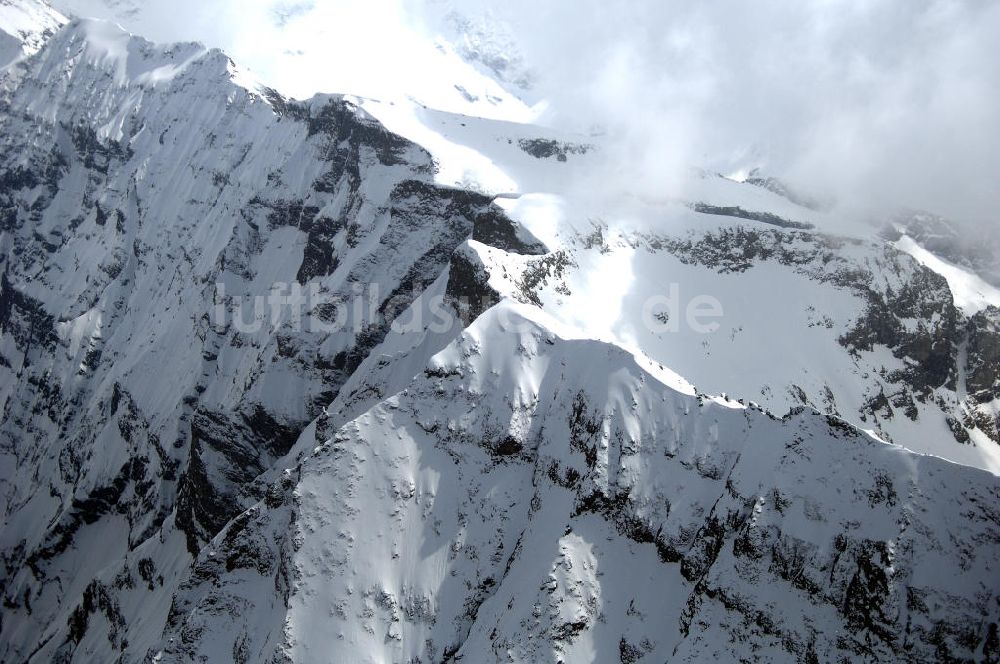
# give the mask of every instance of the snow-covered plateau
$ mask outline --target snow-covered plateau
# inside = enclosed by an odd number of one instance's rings
[[[968,252],[945,221],[915,212],[880,223],[843,219],[757,172],[739,180],[692,168],[676,193],[660,198],[599,190],[607,137],[575,135],[509,120],[437,110],[416,100],[326,94],[295,101],[262,84],[221,51],[194,43],[154,44],[104,20],[68,18],[38,0],[0,0],[0,660],[7,662],[444,662],[1000,661],[1000,300],[993,254]],[[466,34],[467,61],[442,70],[460,89],[472,90],[499,56]]]

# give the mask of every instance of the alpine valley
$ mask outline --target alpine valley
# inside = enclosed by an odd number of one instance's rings
[[[293,100],[260,83],[224,53],[195,43],[155,44],[101,19],[71,19],[39,0],[0,0],[0,660],[7,662],[369,662],[373,663],[798,661],[1000,661],[1000,241],[968,239],[947,219],[912,211],[874,223],[847,220],[761,171],[738,179],[692,168],[682,198],[578,193],[608,150],[607,137],[573,134],[503,119],[518,114],[517,77],[472,25],[456,22],[453,44],[440,50],[454,103],[447,110],[412,95],[386,101],[340,94]]]

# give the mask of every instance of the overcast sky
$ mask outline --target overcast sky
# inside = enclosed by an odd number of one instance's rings
[[[159,41],[197,39],[222,48],[284,93],[302,97],[317,91],[351,92],[369,96],[388,96],[427,83],[440,65],[433,36],[455,36],[447,16],[454,11],[505,36],[504,47],[520,57],[536,81],[529,101],[545,100],[543,123],[584,131],[598,127],[614,140],[617,178],[637,189],[656,188],[680,168],[696,165],[728,173],[759,166],[859,210],[883,211],[902,204],[996,224],[1000,198],[1000,3],[989,0],[714,0],[710,2],[669,0],[507,0],[492,2],[465,0],[218,0],[156,0],[131,3],[140,9],[130,16],[127,0],[116,0],[118,17],[127,27]],[[84,13],[99,13],[101,0],[56,0],[55,4]]]

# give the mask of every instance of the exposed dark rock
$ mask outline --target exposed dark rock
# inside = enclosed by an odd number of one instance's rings
[[[562,249],[529,262],[526,266],[520,278],[516,283],[520,295],[523,301],[542,307],[538,294],[539,289],[548,285],[549,279],[556,280],[555,291],[565,294],[569,294],[569,289],[562,280],[567,269],[575,264],[569,254]]]
[[[807,230],[815,227],[811,223],[788,220],[772,213],[746,210],[738,206],[716,206],[697,201],[689,207],[699,213],[732,217],[751,220],[784,228]]]
[[[881,292],[866,288],[862,290],[867,296],[868,308],[850,331],[841,337],[840,343],[848,349],[869,351],[877,344],[889,347],[897,358],[909,358],[914,361],[903,374],[894,377],[909,384],[917,394],[926,397],[932,389],[943,386],[954,390],[956,375],[958,313],[953,304],[949,287],[943,277],[919,265],[900,291]],[[902,323],[906,319],[918,319],[916,330],[909,329]]]
[[[0,329],[11,334],[20,349],[26,353],[34,346],[51,351],[59,341],[55,328],[55,317],[46,312],[43,303],[23,293],[11,283],[6,271],[0,276]]]
[[[967,324],[968,341],[967,346],[966,374],[967,388],[970,395],[982,405],[1000,398],[1000,307],[990,306],[974,315]]]
[[[96,488],[84,498],[74,498],[71,506],[50,531],[46,544],[26,558],[26,564],[37,570],[39,562],[50,559],[64,552],[70,545],[76,532],[86,524],[93,524],[106,514],[127,509],[127,505],[120,500],[133,476],[144,477],[145,462],[140,459],[134,459],[124,466],[109,485]]]
[[[306,283],[314,278],[331,274],[337,269],[339,262],[336,257],[333,242],[334,237],[340,228],[334,221],[325,218],[321,218],[311,225],[308,231],[307,240],[303,255],[303,259],[295,279],[302,284]]]
[[[844,599],[843,611],[849,627],[853,630],[862,630],[891,645],[896,641],[896,635],[894,627],[895,616],[890,614],[890,572],[886,570],[892,565],[885,542],[864,541],[860,546],[856,554],[856,570],[847,587]]]
[[[101,141],[92,127],[83,123],[72,126],[63,125],[64,129],[68,132],[77,155],[82,161],[85,168],[92,170],[106,176],[113,162],[124,162],[131,158],[132,152],[130,148],[111,140]]]
[[[322,134],[328,138],[330,151],[340,152],[344,149],[340,145],[345,142],[354,153],[362,146],[374,150],[380,162],[384,165],[406,164],[405,154],[411,150],[422,152],[428,166],[430,162],[429,155],[409,141],[389,131],[362,111],[351,106],[340,98],[332,98],[311,114],[307,121],[309,135]]]
[[[475,217],[473,234],[472,239],[508,252],[526,255],[541,255],[548,252],[545,246],[512,220],[498,206],[492,205]]]
[[[488,274],[481,264],[475,264],[466,256],[462,254],[457,254],[452,258],[449,270],[449,277],[446,289],[446,299],[466,326],[499,300],[499,294],[488,283]]]
[[[286,98],[272,88],[264,87],[260,89],[264,97],[278,115],[298,121],[307,121],[309,117],[309,111],[303,104],[297,103]]]
[[[837,253],[847,245],[858,241],[809,232],[751,228],[736,226],[685,238],[646,236],[640,238],[651,251],[667,251],[677,256],[682,262],[701,265],[717,270],[721,273],[743,272],[752,268],[760,261],[775,261],[783,265],[807,271],[810,277],[848,286],[864,279],[864,275],[851,273],[845,259]]]
[[[231,415],[203,410],[197,411],[191,421],[190,457],[186,472],[179,483],[177,505],[177,524],[185,532],[192,555],[196,555],[202,542],[209,540],[238,513],[242,511],[241,490],[291,448],[306,422],[279,422],[259,404],[245,412]]]
[[[99,611],[107,620],[109,627],[107,638],[114,649],[120,651],[126,644],[123,639],[126,622],[113,592],[103,584],[97,581],[92,581],[87,587],[83,594],[82,601],[72,612],[68,621],[69,634],[66,642],[60,650],[60,655],[70,661],[73,652],[86,633],[90,617]]]
[[[522,150],[535,158],[544,159],[554,157],[561,162],[566,162],[569,155],[582,155],[593,149],[590,145],[561,142],[551,139],[537,138],[535,139],[520,139],[518,143]]]

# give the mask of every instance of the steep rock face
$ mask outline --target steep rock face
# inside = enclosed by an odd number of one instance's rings
[[[812,229],[813,225],[806,222],[801,222],[785,219],[773,213],[746,210],[738,206],[718,206],[700,202],[692,204],[692,209],[698,213],[747,219],[783,228]]]
[[[967,428],[980,430],[991,439],[1000,445],[1000,309],[991,306],[976,314],[968,321],[967,330],[965,377],[968,396],[967,413],[964,423]]]
[[[237,653],[247,661],[546,661],[697,661],[748,656],[786,661],[971,659],[982,656],[996,628],[1000,523],[992,506],[1000,495],[997,477],[882,444],[834,417],[803,410],[778,420],[758,410],[672,389],[638,367],[628,353],[598,342],[562,340],[534,319],[539,315],[508,301],[485,313],[403,390],[341,428],[271,486],[267,497],[232,523],[205,549],[175,601],[159,661],[224,660]]]
[[[970,394],[980,403],[984,404],[1000,399],[1000,308],[990,307],[975,315],[969,322],[967,357],[967,386]]]
[[[100,656],[82,616],[93,615],[138,584],[122,582],[143,576],[130,553],[154,536],[174,546],[180,533],[187,555],[167,548],[153,554],[147,566],[176,568],[231,519],[262,498],[250,481],[275,463],[387,333],[391,321],[444,272],[454,249],[474,234],[511,250],[539,252],[542,246],[481,195],[437,186],[431,156],[337,96],[293,103],[249,81],[222,53],[191,44],[155,46],[102,22],[82,21],[61,31],[38,53],[3,72],[0,168],[0,396],[4,415],[0,430],[4,618],[2,651],[18,660],[46,642],[35,658]],[[127,634],[136,615],[123,610],[115,631]],[[115,652],[129,647],[125,636],[111,644]]]

